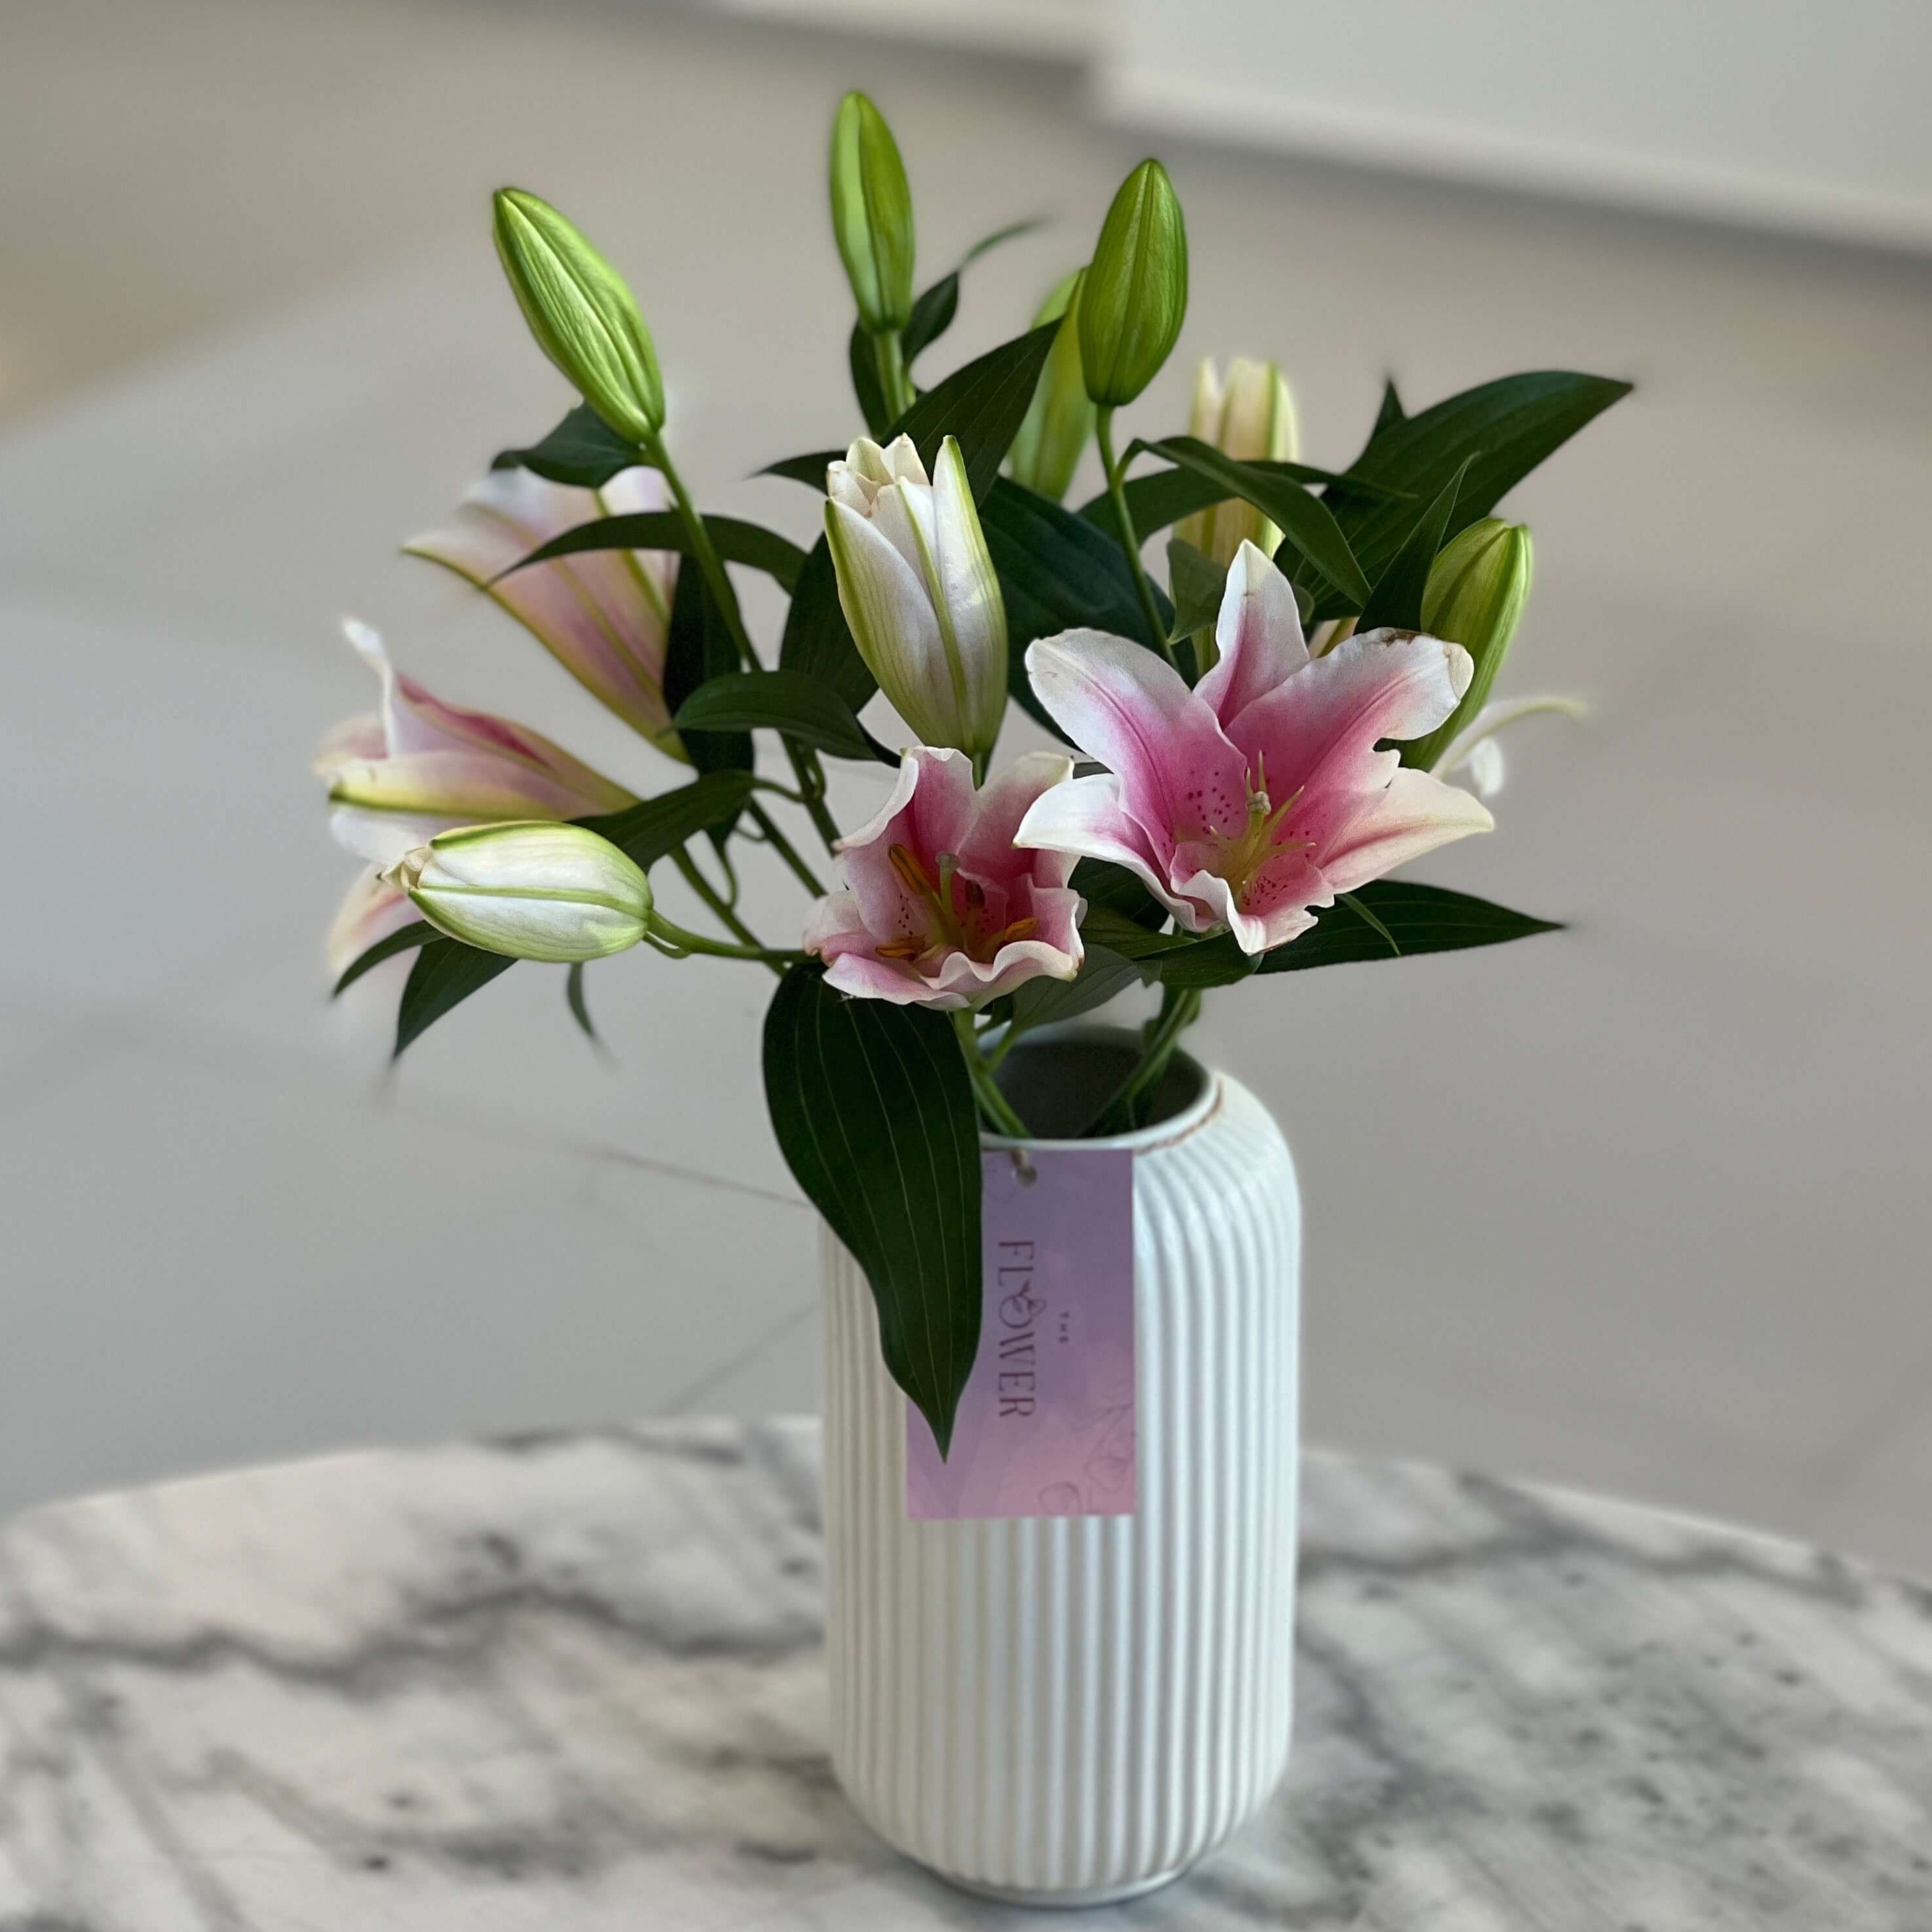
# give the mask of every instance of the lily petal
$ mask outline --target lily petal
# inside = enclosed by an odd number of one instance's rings
[[[1415,769],[1399,769],[1387,789],[1369,795],[1345,830],[1319,853],[1320,868],[1329,888],[1335,895],[1350,891],[1455,839],[1492,830],[1495,820],[1486,807],[1467,791]]]
[[[1224,728],[1243,710],[1307,665],[1309,656],[1292,589],[1287,578],[1270,559],[1251,542],[1243,541],[1229,568],[1215,632],[1219,659],[1195,687],[1198,694],[1210,705]]]

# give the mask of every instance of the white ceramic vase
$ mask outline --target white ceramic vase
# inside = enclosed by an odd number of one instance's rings
[[[824,1247],[827,1339],[824,1473],[832,1752],[837,1775],[857,1812],[888,1842],[958,1886],[1035,1906],[1098,1904],[1154,1889],[1202,1859],[1256,1811],[1285,1770],[1291,1734],[1298,1452],[1299,1198],[1290,1153],[1273,1118],[1250,1092],[1225,1075],[1203,1075],[1185,1108],[1154,1126],[1105,1142],[1040,1142],[1039,1146],[1133,1150],[1138,1507],[1135,1516],[946,1522],[907,1520],[904,1399],[882,1366],[872,1295],[860,1269],[829,1232]]]

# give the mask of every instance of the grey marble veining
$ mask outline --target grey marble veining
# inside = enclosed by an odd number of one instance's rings
[[[0,1932],[871,1932],[1067,1923],[968,1900],[898,1859],[849,1815],[825,1762],[815,1428],[691,1424],[420,1451],[371,1453],[220,1476],[43,1509],[0,1531]],[[1307,1462],[1298,1740],[1291,1776],[1264,1816],[1186,1880],[1147,1901],[1089,1916],[1095,1927],[1362,1928],[1362,1932],[1927,1932],[1932,1926],[1932,1593],[1797,1547],[1629,1508],[1408,1466],[1315,1455]]]

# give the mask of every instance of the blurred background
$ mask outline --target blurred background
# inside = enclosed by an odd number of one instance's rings
[[[496,448],[541,434],[567,399],[523,332],[489,246],[488,191],[513,180],[566,207],[628,274],[668,370],[672,441],[704,501],[810,537],[817,500],[757,467],[849,436],[848,298],[827,232],[822,154],[838,93],[866,87],[897,130],[917,196],[922,283],[1008,219],[1050,224],[976,264],[930,374],[1013,334],[1089,244],[1118,178],[1150,149],[1168,160],[1190,225],[1192,303],[1180,351],[1123,427],[1152,436],[1183,427],[1197,358],[1248,352],[1288,368],[1311,461],[1346,464],[1393,374],[1412,407],[1516,370],[1568,366],[1640,386],[1504,504],[1536,529],[1540,576],[1507,684],[1586,696],[1587,722],[1538,721],[1513,739],[1497,835],[1440,854],[1424,875],[1573,922],[1527,945],[1243,988],[1213,999],[1196,1048],[1256,1086],[1288,1128],[1307,1202],[1306,1412],[1312,1439],[1610,1490],[1792,1532],[1932,1574],[1932,1184],[1928,1184],[1928,535],[1932,518],[1932,14],[1901,0],[1302,4],[1304,0],[0,0],[0,788],[10,830],[0,1027],[0,1503],[328,1446],[698,1409],[753,1414],[816,1402],[816,1234],[766,1130],[756,1064],[760,975],[626,956],[588,976],[614,1069],[586,1049],[550,973],[508,975],[383,1072],[392,976],[327,1004],[321,938],[354,866],[330,844],[308,758],[323,728],[373,698],[336,622],[353,610],[439,694],[522,716],[639,790],[675,781],[511,623],[397,544],[446,515]],[[781,880],[755,878],[774,930],[799,910]]]

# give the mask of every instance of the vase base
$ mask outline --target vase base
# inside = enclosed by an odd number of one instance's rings
[[[1048,1891],[1002,1886],[978,1882],[942,1872],[935,1874],[957,1890],[996,1903],[1035,1910],[1079,1910],[1126,1902],[1149,1894],[1174,1882],[1191,1868],[1191,1864],[1180,1864],[1154,1876],[1120,1885],[1070,1891]]]

